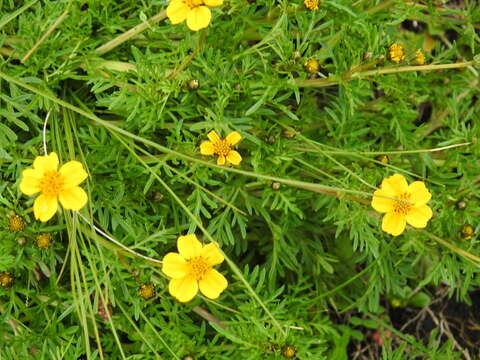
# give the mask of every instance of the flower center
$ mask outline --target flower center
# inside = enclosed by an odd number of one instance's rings
[[[46,171],[43,176],[40,182],[39,186],[41,191],[45,196],[50,197],[57,197],[62,189],[64,182],[63,176],[59,172],[55,171]]]
[[[411,210],[412,206],[412,204],[408,202],[404,201],[398,201],[398,200],[394,202],[393,208],[395,213],[399,213],[405,215]],[[411,194],[408,193],[404,193],[399,196],[396,196],[400,199],[405,200],[410,200]]]
[[[189,262],[190,270],[190,275],[192,275],[197,280],[201,280],[205,275],[211,268],[211,265],[202,257],[200,256],[192,258]]]
[[[227,156],[231,149],[231,146],[229,142],[225,139],[220,139],[213,144],[215,153],[219,155]]]
[[[204,4],[204,1],[202,0],[183,0],[183,1],[188,7],[192,9],[193,8],[197,7]]]

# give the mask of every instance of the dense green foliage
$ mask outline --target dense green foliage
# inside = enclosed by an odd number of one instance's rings
[[[355,341],[374,347],[380,359],[458,359],[462,353],[452,339],[432,331],[431,339],[419,339],[395,329],[388,316],[392,305],[427,307],[437,286],[447,287],[448,295],[469,304],[469,293],[479,286],[480,252],[476,235],[465,241],[458,230],[465,224],[477,226],[479,212],[479,147],[478,61],[480,10],[475,1],[420,1],[324,0],[317,11],[307,11],[302,1],[228,1],[213,10],[212,24],[198,34],[166,20],[147,22],[166,7],[166,1],[0,1],[0,269],[16,276],[14,286],[0,287],[0,359],[184,359],[273,359],[285,357],[286,345],[293,345],[298,359],[351,359]],[[200,296],[183,305],[168,294],[168,280],[159,266],[123,250],[93,230],[93,223],[135,252],[158,259],[175,249],[178,235],[194,232],[207,243],[213,237],[231,260],[218,267],[230,284],[216,302]],[[63,210],[47,223],[33,221],[32,200],[18,191],[21,174],[43,150],[41,127],[50,112],[46,134],[47,151],[56,151],[64,162],[77,158],[88,170],[89,205],[81,211],[89,221]],[[433,195],[430,205],[435,213],[425,230],[410,228],[397,238],[381,231],[381,217],[369,206],[371,194],[384,178],[395,173],[424,181]],[[213,128],[223,136],[236,129],[243,137],[237,148],[244,159],[238,167],[216,166],[214,157],[200,156],[199,145]],[[426,47],[426,65],[472,61],[457,68],[396,71],[412,64],[416,50]],[[143,22],[147,29],[102,53],[95,49]],[[398,65],[388,60],[388,48],[393,42],[405,46],[405,60]],[[17,212],[28,224],[20,233],[9,230],[9,216]],[[54,246],[44,250],[35,246],[36,235],[51,232]],[[146,301],[137,293],[141,284],[155,284],[157,295]],[[312,76],[303,66],[310,57],[320,61],[320,73]],[[371,333],[388,329],[383,346],[376,345]],[[53,30],[23,62],[23,58],[49,29]],[[369,74],[370,69],[392,69],[383,74]],[[465,144],[438,151],[416,151]],[[199,89],[192,89],[190,80],[199,80]],[[68,10],[56,29],[50,27]],[[381,162],[380,155],[388,155],[388,163]]]

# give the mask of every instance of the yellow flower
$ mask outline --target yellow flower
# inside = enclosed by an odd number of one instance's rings
[[[240,141],[242,137],[239,133],[235,131],[230,133],[226,138],[220,138],[218,134],[214,131],[210,131],[207,136],[211,140],[203,142],[200,146],[200,151],[202,155],[218,155],[217,164],[220,165],[224,165],[227,161],[235,165],[239,165],[242,160],[241,155],[236,151],[230,148],[235,145]]]
[[[204,246],[200,243],[195,234],[190,234],[185,236],[180,236],[177,241],[178,253],[167,253],[163,259],[162,271],[171,278],[169,285],[169,293],[181,302],[187,302],[193,299],[199,290],[207,297],[211,299],[217,299],[221,293],[226,289],[228,283],[225,277],[212,267],[223,262],[224,257],[215,243],[211,243]]]
[[[427,204],[431,198],[431,194],[426,188],[424,183],[420,181],[415,181],[409,185],[404,177],[399,174],[395,174],[384,179],[379,190],[375,190],[371,204],[374,209],[381,213],[386,213],[382,221],[382,230],[394,236],[400,235],[405,229],[407,223],[416,228],[425,228],[432,215],[432,210]],[[395,200],[391,198],[400,199]]]
[[[403,46],[400,45],[396,43],[393,44],[389,46],[389,57],[391,61],[398,63],[404,60],[405,59],[404,50]]]
[[[33,208],[35,218],[45,223],[54,216],[58,208],[58,200],[65,209],[78,211],[86,204],[88,197],[84,190],[78,186],[81,183],[86,179],[88,175],[79,161],[70,161],[63,165],[57,170],[59,163],[57,153],[53,152],[48,155],[42,156],[38,156],[33,163],[33,168],[25,169],[22,174],[23,176],[20,186],[20,191],[26,195],[33,195],[40,192],[41,194],[35,199]]]
[[[214,7],[222,5],[223,0],[171,0],[167,8],[166,13],[167,16],[173,24],[177,24],[186,20],[188,28],[193,31],[197,31],[208,26],[211,20],[211,10],[206,6]]]
[[[308,9],[314,11],[312,10],[317,10],[319,5],[319,0],[304,0],[304,4]]]

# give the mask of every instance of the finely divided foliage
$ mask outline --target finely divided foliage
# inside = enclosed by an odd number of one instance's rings
[[[478,246],[479,182],[478,58],[480,10],[473,1],[342,0],[338,1],[256,1],[184,0],[131,2],[122,0],[78,1],[0,1],[0,314],[0,359],[378,359],[473,359],[480,344],[436,313],[451,297],[466,308],[479,284],[480,251]],[[459,318],[463,329],[478,329],[480,318]],[[439,329],[418,331],[427,313]],[[419,321],[416,330],[409,326],[410,317]]]

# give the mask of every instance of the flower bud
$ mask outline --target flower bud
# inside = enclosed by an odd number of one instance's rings
[[[155,288],[153,284],[142,284],[138,292],[141,297],[145,300],[149,300],[155,297],[156,293]]]

